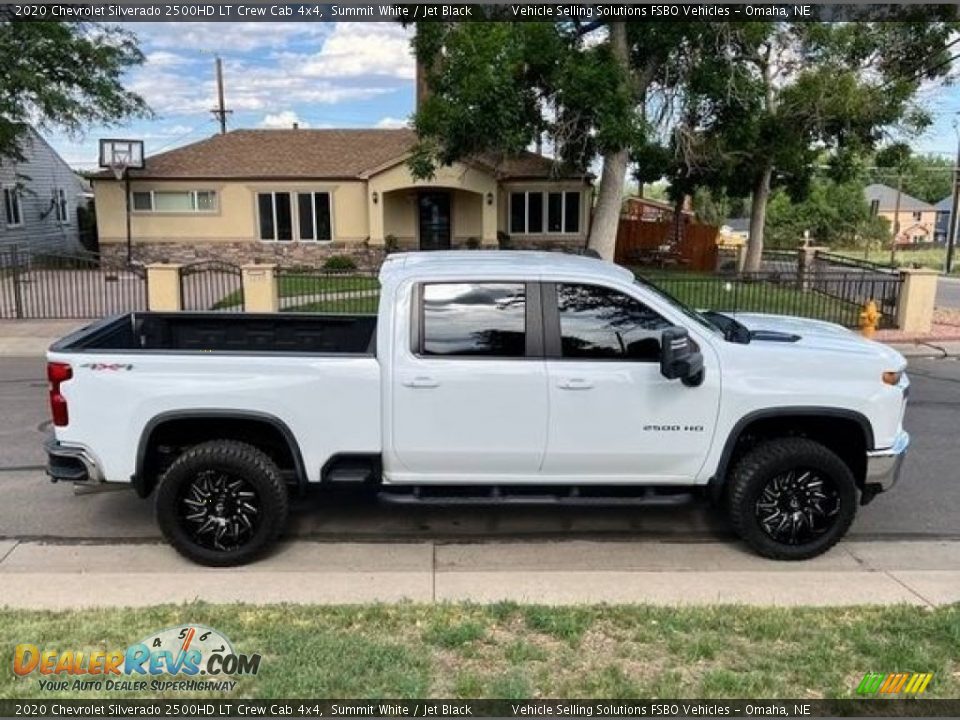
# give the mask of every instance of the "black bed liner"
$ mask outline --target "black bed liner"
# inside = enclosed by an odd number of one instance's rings
[[[112,317],[84,328],[60,340],[50,348],[55,352],[160,352],[169,351],[269,353],[282,352],[324,354],[375,355],[377,315],[331,315],[268,313],[138,312]]]

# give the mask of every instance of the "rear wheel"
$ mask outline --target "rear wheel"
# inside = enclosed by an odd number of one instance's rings
[[[253,446],[236,441],[218,440],[200,444],[184,452],[168,469],[161,480],[156,501],[157,520],[166,539],[181,554],[198,563],[214,566],[239,565],[248,562],[266,550],[283,530],[288,511],[288,496],[278,468],[268,456]]]
[[[817,442],[804,438],[785,438],[762,443],[747,453],[736,465],[731,473],[727,504],[728,514],[736,532],[759,554],[775,559],[794,560],[811,558],[826,551],[845,535],[855,517],[857,494],[855,480],[848,466],[833,452]]]

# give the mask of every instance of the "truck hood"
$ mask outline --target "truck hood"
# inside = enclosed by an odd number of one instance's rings
[[[887,363],[892,371],[905,367],[906,361],[902,355],[886,345],[867,339],[844,327],[830,322],[798,317],[755,313],[726,313],[731,317],[735,318],[754,334],[752,343],[775,343],[786,350],[790,346],[813,350],[832,351],[874,357]]]

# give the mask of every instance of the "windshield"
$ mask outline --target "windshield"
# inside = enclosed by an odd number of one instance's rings
[[[635,283],[656,294],[688,317],[704,327],[716,333],[723,334],[722,330],[705,317],[704,315],[686,305],[667,292],[641,277],[637,277]]]

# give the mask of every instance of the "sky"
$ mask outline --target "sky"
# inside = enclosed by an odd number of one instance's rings
[[[302,127],[401,127],[414,110],[414,64],[409,43],[411,31],[396,23],[127,23],[136,34],[147,62],[129,72],[124,83],[145,98],[157,116],[150,121],[133,121],[117,126],[88,128],[82,137],[72,137],[50,129],[42,132],[70,165],[81,170],[96,168],[98,137],[125,137],[144,140],[147,156],[208,137],[219,130],[210,110],[216,106],[214,63],[217,54],[223,58],[226,106],[233,111],[228,120],[228,128],[290,127],[294,121]],[[956,153],[958,133],[953,124],[960,119],[960,84],[923,88],[919,98],[935,121],[923,136],[909,140],[915,150],[951,157]]]
[[[120,137],[144,140],[147,155],[199,140],[218,132],[218,125],[210,110],[216,106],[215,56],[223,59],[226,108],[234,110],[228,118],[228,128],[290,128],[295,121],[302,127],[403,127],[413,111],[415,68],[409,45],[409,31],[396,23],[191,23],[130,23],[126,26],[136,34],[147,62],[129,72],[124,84],[144,97],[157,117],[147,121],[135,121],[112,127],[89,127],[82,137],[73,137],[49,129],[42,132],[72,168],[95,169],[99,137]]]

